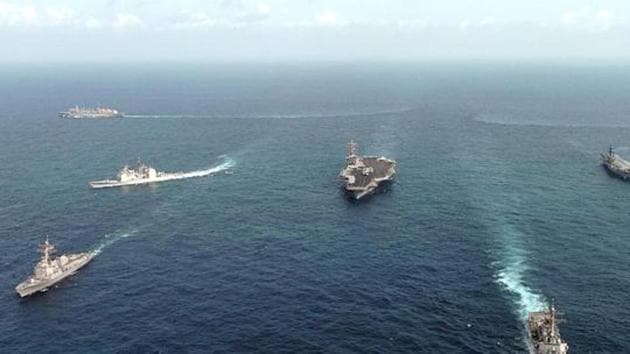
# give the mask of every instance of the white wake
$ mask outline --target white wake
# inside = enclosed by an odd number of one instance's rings
[[[135,234],[138,230],[134,230],[130,232],[121,232],[110,234],[105,235],[105,239],[98,244],[91,252],[95,257],[101,254],[103,250],[110,246],[116,242],[122,239],[127,238]]]
[[[193,171],[181,174],[174,179],[181,179],[206,176],[223,171],[227,170],[235,165],[235,161],[225,155],[221,156],[224,160],[222,164],[208,169]],[[132,236],[139,231],[136,229],[129,232],[117,232],[113,234],[109,234],[105,235],[105,239],[92,249],[91,253],[92,253],[96,256],[100,255],[104,250],[118,241]]]
[[[211,116],[197,115],[172,114],[141,114],[127,115],[126,113],[125,118],[211,118]]]
[[[148,118],[185,119],[192,118],[227,119],[289,119],[312,118],[342,118],[366,116],[391,115],[400,114],[414,111],[417,107],[412,106],[380,110],[356,111],[321,113],[297,113],[275,114],[125,114],[125,118]]]
[[[227,170],[235,165],[234,161],[228,157],[224,157],[224,162],[217,166],[207,169],[187,172],[177,173],[179,174],[171,179],[182,179],[200,177],[208,176],[213,174]]]
[[[520,319],[526,321],[529,312],[543,310],[546,306],[544,297],[527,286],[523,278],[528,269],[526,262],[527,257],[525,252],[519,245],[519,240],[514,229],[508,226],[504,226],[502,235],[505,245],[502,251],[501,260],[494,264],[499,268],[496,274],[496,280],[501,286],[515,297],[517,311]]]

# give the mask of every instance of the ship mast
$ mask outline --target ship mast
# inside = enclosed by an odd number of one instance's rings
[[[54,252],[54,246],[49,243],[48,237],[47,235],[45,243],[40,246],[40,251],[44,254],[43,259],[47,265],[50,261],[50,254]]]
[[[348,143],[347,150],[347,160],[348,160],[350,164],[355,164],[357,156],[356,153],[357,148],[357,144],[352,140]]]
[[[348,157],[355,156],[356,154],[356,150],[357,144],[353,141],[355,140],[351,140],[348,144]]]

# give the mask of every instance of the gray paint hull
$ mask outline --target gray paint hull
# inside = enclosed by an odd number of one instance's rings
[[[619,169],[612,166],[609,163],[605,162],[602,164],[607,171],[611,174],[623,180],[626,180],[630,179],[630,173],[627,172]]]
[[[95,255],[91,254],[86,260],[81,261],[77,261],[72,267],[56,277],[48,280],[43,281],[30,284],[26,282],[20,284],[16,287],[16,291],[20,297],[25,297],[41,291],[46,291],[50,287],[68,277],[90,262]]]

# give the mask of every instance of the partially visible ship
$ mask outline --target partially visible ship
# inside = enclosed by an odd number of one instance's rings
[[[41,291],[45,291],[52,286],[71,275],[91,261],[96,254],[92,252],[86,252],[74,254],[65,254],[55,258],[51,258],[51,254],[55,252],[55,247],[47,240],[40,246],[40,250],[43,254],[42,258],[37,264],[34,269],[34,273],[26,280],[18,285],[15,289],[21,298]]]
[[[557,326],[558,320],[556,317],[557,313],[552,302],[547,311],[529,312],[527,323],[527,328],[531,345],[530,349],[533,354],[567,354],[569,346],[561,337]]]
[[[89,108],[81,108],[76,106],[65,111],[58,113],[59,117],[63,118],[78,119],[99,119],[116,118],[120,118],[125,117],[123,113],[115,109],[103,107]]]
[[[362,157],[357,155],[357,146],[354,141],[350,141],[346,158],[347,164],[345,168],[341,171],[340,176],[344,181],[344,189],[348,192],[356,199],[360,199],[374,191],[382,183],[392,180],[396,172],[396,161],[385,157],[367,156]]]
[[[614,152],[612,146],[610,146],[607,154],[601,154],[602,160],[602,165],[612,174],[624,180],[630,179],[630,162],[624,159],[619,155]]]
[[[126,165],[121,169],[117,175],[116,179],[109,179],[89,182],[90,187],[95,189],[136,185],[161,182],[165,181],[197,177],[202,177],[207,176],[213,173],[213,169],[190,172],[177,172],[171,173],[158,171],[155,169],[143,163],[139,162],[137,167],[133,168]]]

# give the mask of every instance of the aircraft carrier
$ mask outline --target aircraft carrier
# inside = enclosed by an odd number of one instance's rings
[[[50,255],[55,252],[54,246],[47,240],[41,245],[40,250],[43,254],[42,258],[37,264],[34,269],[34,273],[26,280],[18,285],[15,289],[21,298],[41,291],[45,291],[52,286],[71,275],[91,261],[95,255],[93,252],[86,252],[75,254],[62,255],[53,259]]]
[[[553,302],[549,307],[548,311],[530,312],[528,317],[527,326],[530,342],[530,352],[533,354],[564,354],[568,353],[568,345],[561,337],[557,325],[559,320],[556,318],[557,314]]]
[[[624,180],[630,179],[630,162],[625,160],[620,156],[614,152],[612,146],[610,146],[607,154],[601,154],[602,160],[602,164],[611,174]]]
[[[71,108],[66,111],[60,112],[59,111],[58,116],[62,118],[79,119],[101,119],[116,118],[120,118],[124,117],[124,114],[115,109],[102,107],[90,108],[81,108],[76,106],[73,108]]]
[[[352,140],[348,145],[348,150],[346,159],[347,163],[346,167],[341,171],[340,176],[344,181],[344,186],[345,190],[358,200],[371,193],[377,189],[381,183],[392,180],[396,172],[396,161],[385,157],[369,156],[362,157],[357,155],[357,144]]]

